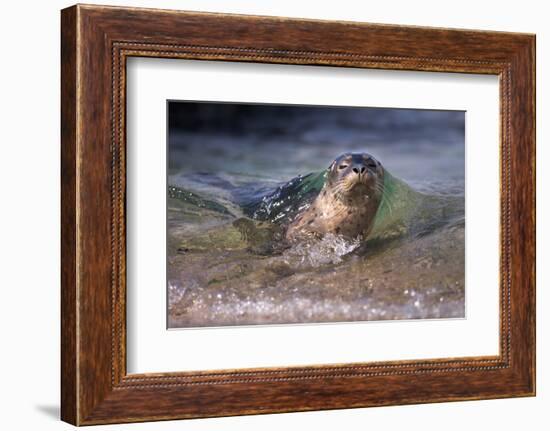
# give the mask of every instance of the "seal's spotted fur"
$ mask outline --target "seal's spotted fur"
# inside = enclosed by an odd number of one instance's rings
[[[307,236],[321,236],[331,233],[354,239],[359,236],[366,237],[372,228],[374,219],[383,195],[384,170],[381,164],[371,155],[364,153],[346,153],[335,159],[328,169],[327,179],[322,189],[311,205],[296,217],[289,225],[286,232],[286,239],[292,241]]]

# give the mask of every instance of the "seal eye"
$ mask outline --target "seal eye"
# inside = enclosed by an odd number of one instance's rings
[[[377,163],[372,159],[369,159],[366,163],[369,168],[375,168],[377,167]]]
[[[337,168],[341,170],[346,168],[349,166],[345,164],[343,164],[341,165]]]

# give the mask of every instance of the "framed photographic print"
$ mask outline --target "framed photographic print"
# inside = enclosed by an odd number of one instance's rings
[[[535,53],[534,35],[79,5],[62,10],[62,420],[81,425],[527,396],[535,395]]]

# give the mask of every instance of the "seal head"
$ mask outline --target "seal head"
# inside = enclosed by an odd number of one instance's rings
[[[325,183],[319,194],[308,208],[302,211],[289,225],[286,234],[287,240],[293,240],[306,236],[322,236],[328,233],[345,236],[349,238],[366,237],[372,228],[374,219],[383,195],[384,179],[384,169],[379,161],[369,154],[365,153],[345,153],[334,160],[329,167]]]

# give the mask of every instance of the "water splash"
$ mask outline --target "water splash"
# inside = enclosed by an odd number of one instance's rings
[[[359,247],[362,239],[358,237],[352,240],[346,240],[343,236],[330,233],[325,235],[320,239],[313,239],[296,244],[285,253],[285,261],[290,264],[297,263],[301,266],[314,267],[318,267],[329,264],[337,264],[342,262],[342,257],[350,253]]]

